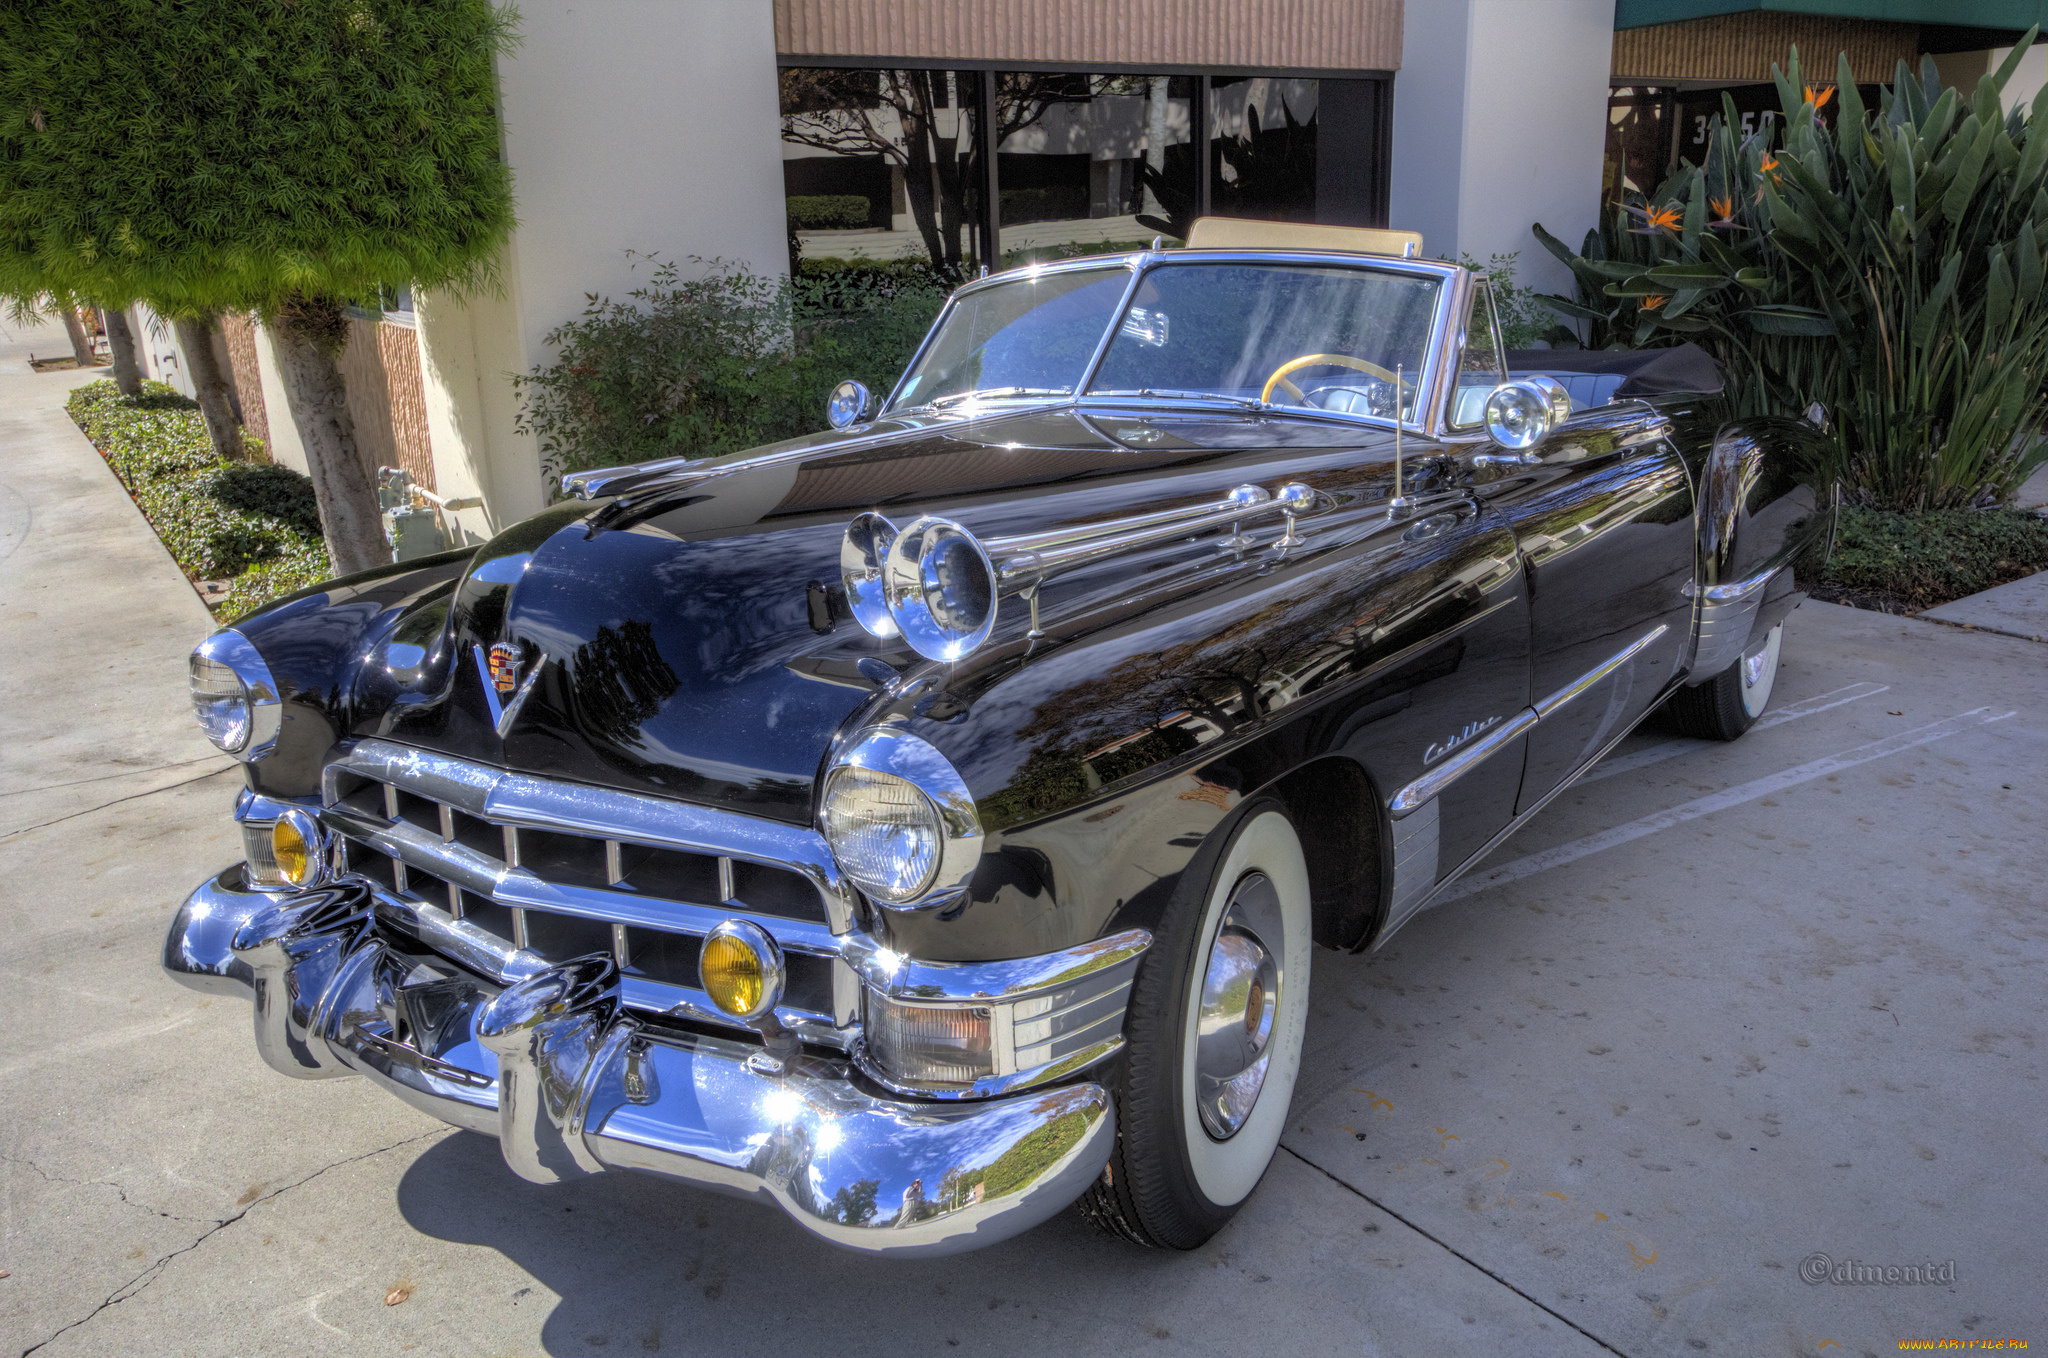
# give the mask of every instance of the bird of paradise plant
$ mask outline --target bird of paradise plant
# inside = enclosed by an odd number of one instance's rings
[[[1865,105],[1844,56],[1833,87],[1804,85],[1795,50],[1787,71],[1774,71],[1785,116],[1745,137],[1730,100],[1711,124],[1701,164],[1683,164],[1648,196],[1617,208],[1575,253],[1537,225],[1534,233],[1574,272],[1578,296],[1547,298],[1553,309],[1582,325],[1588,345],[1621,349],[1696,341],[1721,360],[1738,410],[1798,415],[1817,401],[1832,415],[1836,453],[1814,476],[1846,483],[1870,503],[1908,510],[2006,501],[2033,467],[2048,461],[2048,398],[2041,375],[2048,370],[2048,90],[2008,110],[2001,94],[2027,45],[1968,94],[1943,86],[1930,59],[1916,76],[1902,63],[1874,109]],[[1813,114],[1837,97],[1840,101],[1832,130]]]

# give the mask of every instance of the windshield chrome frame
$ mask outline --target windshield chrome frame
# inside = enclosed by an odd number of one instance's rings
[[[1414,417],[1399,422],[1401,429],[1438,440],[1449,433],[1447,404],[1466,326],[1473,289],[1470,272],[1460,264],[1326,251],[1174,248],[1065,260],[1022,266],[974,280],[953,291],[875,418],[935,408],[928,403],[897,407],[903,383],[920,363],[959,300],[985,289],[1028,276],[1123,267],[1131,272],[1124,292],[1073,393],[1060,397],[992,398],[991,405],[1005,401],[1075,405],[1082,403],[1131,404],[1146,399],[1137,393],[1097,393],[1091,387],[1144,277],[1152,268],[1186,263],[1306,265],[1435,278],[1443,284],[1434,305],[1429,342],[1417,373],[1419,385]],[[1387,417],[1247,401],[1218,393],[1212,396],[1216,405],[1242,410],[1274,413],[1392,430],[1398,421]]]

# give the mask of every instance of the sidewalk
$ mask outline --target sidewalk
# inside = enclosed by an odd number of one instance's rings
[[[130,499],[62,408],[69,391],[107,371],[33,373],[27,354],[62,352],[66,346],[60,326],[0,332],[0,653],[8,660],[10,701],[0,704],[0,839],[36,825],[170,785],[232,764],[205,741],[191,719],[185,687],[186,656],[212,626],[212,619]]]

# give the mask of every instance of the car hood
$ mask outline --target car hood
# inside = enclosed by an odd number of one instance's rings
[[[954,516],[982,536],[1016,533],[1217,498],[1240,481],[1315,480],[1318,464],[1350,463],[1381,434],[1353,426],[1269,416],[1021,409],[974,418],[904,420],[785,444],[647,479],[619,497],[554,506],[481,547],[444,609],[434,693],[369,705],[357,730],[552,777],[666,795],[802,824],[810,819],[813,784],[837,735],[878,702],[895,677],[929,667],[914,654],[864,633],[836,597],[839,545],[851,514],[878,509],[903,526],[923,512]],[[400,672],[408,654],[382,657],[382,672]]]

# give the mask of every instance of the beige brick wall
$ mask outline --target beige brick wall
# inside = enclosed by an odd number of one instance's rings
[[[256,346],[255,328],[248,314],[231,314],[222,315],[220,326],[228,355],[231,374],[245,430],[263,441],[267,449],[272,444]]]
[[[340,363],[347,387],[349,408],[354,422],[359,452],[372,473],[382,466],[402,466],[411,473],[415,484],[429,491],[436,490],[428,434],[417,334],[412,327],[351,317],[349,338]]]
[[[1838,53],[1847,52],[1857,83],[1889,82],[1901,57],[1917,71],[1919,28],[1917,24],[1877,22],[1759,11],[1689,20],[1614,33],[1612,76],[1652,83],[1681,80],[1744,83],[1769,81],[1773,62],[1784,68],[1795,45],[1799,51],[1806,84],[1834,84]]]

